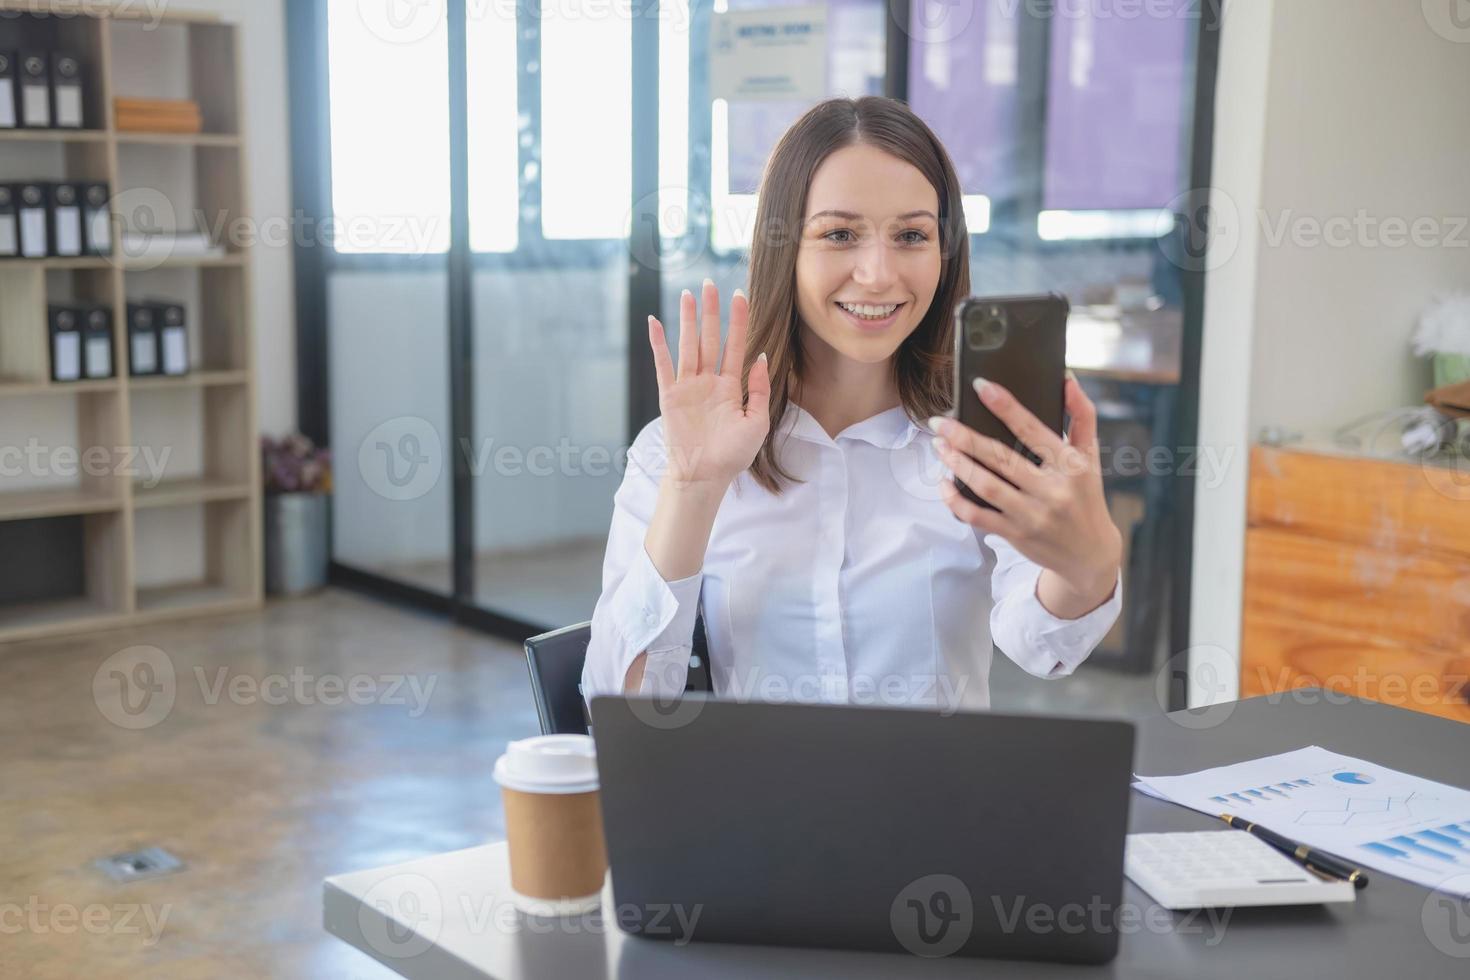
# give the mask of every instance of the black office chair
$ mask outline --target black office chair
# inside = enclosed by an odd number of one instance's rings
[[[524,643],[532,690],[542,734],[588,734],[590,727],[580,682],[591,631],[590,621],[551,631],[528,639]],[[702,619],[696,619],[686,690],[712,692],[712,683],[708,667],[707,644]]]

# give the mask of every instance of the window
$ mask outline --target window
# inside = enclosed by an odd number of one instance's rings
[[[364,6],[353,0],[330,0],[328,11],[329,87],[331,122],[333,241],[339,253],[444,253],[449,244],[449,135],[447,69],[447,31],[443,0],[424,0],[414,24],[432,24],[428,30],[396,31],[392,21],[379,23],[363,15]]]
[[[473,4],[466,23],[470,239],[473,252],[513,252],[518,244],[519,204],[518,143],[535,139],[529,120],[519,118],[515,7],[502,4]]]
[[[629,218],[631,187],[631,22],[626,8],[618,4],[579,6],[572,4],[541,5],[541,97],[542,235],[547,239],[605,239],[626,237]]]

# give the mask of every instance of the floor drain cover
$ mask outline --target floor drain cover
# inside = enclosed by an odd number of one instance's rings
[[[119,854],[99,859],[93,864],[115,881],[128,882],[164,876],[182,870],[183,864],[179,859],[158,847],[148,848]]]

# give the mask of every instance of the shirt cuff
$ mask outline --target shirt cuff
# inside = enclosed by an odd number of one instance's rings
[[[616,623],[629,651],[629,663],[623,665],[623,674],[639,653],[647,652],[641,693],[677,693],[683,690],[699,607],[702,571],[686,578],[670,582],[664,580],[644,548],[640,548],[621,585]]]
[[[1118,618],[1122,607],[1122,580],[1120,567],[1111,596],[1098,607],[1076,619],[1063,619],[1050,612],[1040,600],[1037,589],[1043,569],[1038,566],[1025,587],[1031,609],[1023,627],[1023,637],[1028,648],[1052,657],[1055,662],[1047,677],[1060,677],[1070,675],[1101,642]]]

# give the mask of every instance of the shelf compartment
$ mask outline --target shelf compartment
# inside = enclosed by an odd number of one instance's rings
[[[124,290],[128,302],[164,298],[183,304],[187,323],[191,371],[209,377],[208,384],[231,384],[234,379],[247,377],[251,360],[250,333],[248,318],[249,299],[244,271],[235,263],[195,268],[168,267],[144,271],[128,272],[124,278]],[[188,387],[183,378],[148,379],[142,388]],[[133,379],[134,386],[144,382],[145,378]]]
[[[139,616],[204,611],[227,606],[248,606],[259,600],[260,585],[255,550],[259,517],[249,498],[158,507],[142,510],[135,515],[135,579],[137,583],[136,609]]]
[[[133,421],[132,440],[139,450],[140,460],[155,468],[142,477],[161,486],[181,486],[190,481],[202,481],[211,487],[252,487],[256,469],[254,462],[258,449],[251,437],[248,385],[218,385],[202,387],[144,387],[130,401]],[[133,485],[145,495],[150,490]]]
[[[130,450],[122,410],[121,387],[114,381],[108,390],[82,390],[65,399],[17,399],[9,401],[0,415],[0,445],[24,447],[6,474],[6,490],[0,493],[0,516],[11,518],[48,514],[81,513],[115,509],[124,501],[135,468],[142,468],[146,458]]]
[[[0,26],[0,48],[19,50],[63,51],[76,56],[81,64],[83,129],[29,130],[23,132],[75,134],[105,130],[108,124],[106,97],[106,83],[109,70],[104,49],[105,21],[77,10],[78,4],[66,3],[57,5],[55,14],[46,12],[48,4],[28,3],[18,9],[14,3],[0,4],[7,14]]]
[[[238,144],[230,144],[227,137],[206,135],[198,137],[123,139],[119,133],[117,161],[121,200],[137,202],[136,215],[125,208],[117,217],[125,233],[147,229],[158,233],[207,234],[213,243],[223,246],[226,254],[217,258],[186,253],[171,255],[161,248],[155,253],[132,255],[124,247],[124,267],[180,263],[206,265],[219,263],[238,255],[248,242],[241,190],[243,183],[242,159]]]
[[[0,593],[8,598],[0,607],[0,641],[103,626],[130,613],[131,588],[125,556],[123,515],[115,512],[44,518],[0,524],[0,550],[10,559],[0,573]]]
[[[112,18],[110,26],[113,55],[112,93],[115,97],[155,99],[193,99],[200,107],[205,135],[232,135],[240,130],[239,96],[236,85],[239,69],[235,26],[223,22],[187,21],[165,18],[162,23],[150,25],[124,18]]]

